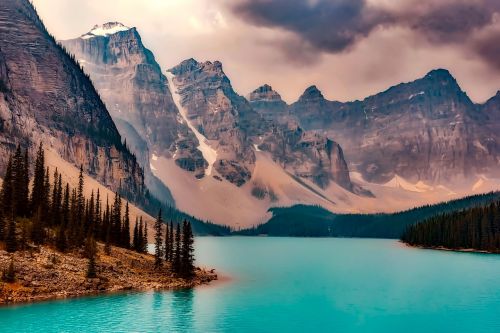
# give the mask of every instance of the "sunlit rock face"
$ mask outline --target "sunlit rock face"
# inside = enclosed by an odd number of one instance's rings
[[[498,174],[499,156],[498,118],[493,116],[499,108],[493,99],[484,106],[474,104],[460,88],[453,76],[447,70],[434,70],[422,78],[413,82],[400,84],[364,100],[346,103],[327,101],[315,87],[308,88],[298,101],[290,106],[290,112],[304,128],[318,130],[334,137],[344,149],[351,171],[359,171],[367,181],[384,182],[398,175],[410,180],[417,181],[421,180],[432,183],[448,183],[458,181],[481,174]]]
[[[217,153],[217,159],[213,167],[223,178],[240,187],[249,180],[255,163],[255,156],[249,138],[253,134],[259,132],[261,124],[259,115],[252,109],[247,100],[237,94],[233,89],[228,78],[223,71],[221,63],[217,61],[200,63],[192,59],[188,59],[169,71],[174,75],[173,81],[181,97],[181,103],[186,112],[186,116],[199,133],[206,138]]]
[[[278,92],[274,91],[271,86],[265,84],[255,90],[249,94],[247,98],[253,108],[267,120],[276,121],[280,122],[287,119],[287,105],[282,99]]]
[[[196,148],[197,140],[180,118],[177,108],[173,101],[167,79],[151,51],[144,46],[136,28],[129,28],[120,23],[110,22],[94,28],[89,32],[77,38],[61,42],[72,53],[89,75],[106,104],[121,134],[127,138],[127,143],[146,170],[146,179],[150,182],[155,181],[151,175],[149,164],[152,155],[174,158],[178,166],[193,173],[198,177],[203,177],[206,162]]]
[[[111,117],[92,84],[73,59],[67,55],[48,33],[30,3],[24,0],[2,0],[0,4],[0,37],[2,41],[0,49],[0,155],[4,161],[17,143],[33,147],[42,141],[46,148],[53,148],[65,159],[78,166],[83,165],[84,169],[100,181],[115,190],[119,188],[130,193],[140,194],[143,188],[143,173],[135,158],[122,143],[120,135]]]

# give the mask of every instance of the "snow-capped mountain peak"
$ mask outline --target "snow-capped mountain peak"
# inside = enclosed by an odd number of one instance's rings
[[[130,28],[118,22],[110,22],[100,25],[95,25],[92,29],[92,30],[85,34],[81,36],[82,39],[86,39],[91,38],[98,36],[102,36],[105,37],[121,32],[125,31],[130,30]]]

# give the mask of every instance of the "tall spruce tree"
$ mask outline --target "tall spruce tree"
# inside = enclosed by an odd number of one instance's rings
[[[45,166],[44,168],[45,161],[44,156],[43,144],[41,142],[36,155],[34,172],[33,185],[31,195],[31,200],[30,204],[32,213],[36,213],[40,204],[43,202],[44,198]]]
[[[12,201],[14,213],[15,216],[24,216],[27,208],[26,205],[27,204],[24,200],[24,195],[23,191],[24,189],[25,177],[24,173],[25,169],[24,164],[24,157],[21,151],[20,145],[18,145],[12,161],[12,179],[13,197]]]
[[[169,230],[170,229],[168,245],[169,245],[169,258],[168,260],[172,263],[174,260],[174,251],[175,253],[174,244],[174,225],[172,219],[170,222]]]
[[[144,220],[143,226],[144,225],[143,239],[142,250],[143,253],[147,253],[148,251],[148,233],[147,224]],[[142,221],[142,216],[141,218],[141,223]]]
[[[183,221],[182,238],[182,245],[181,268],[181,272],[183,277],[189,279],[193,277],[194,275],[194,239],[192,231],[191,224],[187,221]]]
[[[130,247],[130,220],[129,207],[128,200],[126,203],[124,217],[123,217],[122,238],[122,247],[129,249]]]
[[[139,252],[139,237],[138,239],[139,229],[138,222],[138,218],[137,216],[135,222],[134,226],[132,243],[132,247],[135,251]]]
[[[174,258],[172,264],[173,272],[178,275],[182,274],[181,273],[181,259],[182,254],[181,233],[181,228],[179,222],[176,227],[175,238],[174,244],[175,244],[174,254]]]
[[[163,223],[162,218],[162,213],[160,208],[158,215],[158,216],[155,222],[155,264],[154,262],[155,269],[157,269],[161,268],[162,264],[162,247],[163,243],[162,232],[162,227]]]
[[[169,227],[168,222],[165,226],[166,231],[165,232],[165,243],[164,248],[165,254],[164,252],[165,261],[170,261],[170,233],[171,231]]]

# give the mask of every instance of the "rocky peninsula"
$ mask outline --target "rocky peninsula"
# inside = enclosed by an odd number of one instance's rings
[[[26,251],[21,251],[11,254],[0,248],[0,271],[6,272],[12,260],[14,264],[15,277],[13,282],[0,281],[0,305],[31,302],[116,292],[126,291],[167,290],[190,288],[208,283],[218,278],[213,270],[195,269],[195,276],[188,280],[176,277],[171,270],[170,264],[165,262],[162,268],[154,270],[154,255],[144,254],[113,246],[109,256],[104,253],[104,245],[99,243],[96,264],[97,277],[91,279],[86,277],[88,262],[82,251],[77,251],[62,253],[48,246],[34,247]]]

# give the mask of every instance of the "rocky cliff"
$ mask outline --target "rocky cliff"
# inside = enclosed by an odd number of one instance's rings
[[[62,157],[76,165],[82,165],[86,171],[100,181],[115,190],[120,187],[125,191],[139,195],[143,188],[143,173],[135,158],[124,146],[113,121],[90,81],[77,64],[55,41],[48,33],[28,0],[2,0],[0,5],[0,156],[4,161],[18,142],[25,146],[32,146],[42,142],[56,150]]]

